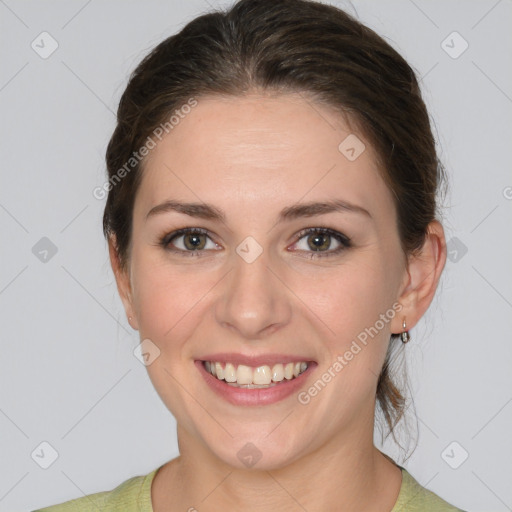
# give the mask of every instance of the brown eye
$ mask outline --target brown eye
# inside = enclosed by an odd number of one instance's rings
[[[212,241],[207,231],[199,228],[184,228],[167,235],[161,239],[161,245],[167,250],[177,253],[185,254],[190,253],[190,255],[196,254],[199,252],[206,252],[207,249],[218,249],[218,245]]]
[[[309,228],[300,232],[297,236],[297,241],[294,245],[295,249],[299,251],[309,253],[309,257],[325,257],[338,254],[350,247],[351,243],[350,239],[341,233],[327,228]]]
[[[194,250],[199,249],[203,249],[206,244],[205,237],[206,239],[206,235],[200,234],[193,233],[189,234],[183,235],[184,245],[187,249]]]
[[[318,251],[330,248],[331,242],[331,237],[329,234],[321,233],[314,233],[316,234],[311,234],[307,236],[308,246],[313,250]]]

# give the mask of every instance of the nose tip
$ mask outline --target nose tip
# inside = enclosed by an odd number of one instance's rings
[[[275,277],[269,268],[267,259],[263,253],[263,249],[259,250],[253,238],[249,237],[237,247],[237,254],[240,250],[239,257],[235,258],[234,268],[226,278],[224,289],[216,309],[216,317],[219,324],[236,331],[246,339],[260,338],[271,334],[287,323],[290,318],[290,308],[282,285]]]

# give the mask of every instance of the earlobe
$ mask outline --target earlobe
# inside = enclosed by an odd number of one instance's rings
[[[402,322],[407,317],[407,329],[414,327],[427,310],[433,300],[446,260],[446,244],[443,227],[438,221],[434,221],[429,224],[422,248],[414,254],[409,256],[407,273],[398,302],[403,306],[401,312],[395,317],[392,327],[392,333],[403,333]]]
[[[138,330],[138,326],[135,313],[133,307],[132,292],[129,273],[126,269],[123,269],[121,265],[116,242],[115,235],[110,235],[108,241],[110,262],[116,281],[118,292],[122,301],[129,324],[133,329]]]

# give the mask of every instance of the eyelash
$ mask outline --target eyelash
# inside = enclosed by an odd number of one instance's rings
[[[298,233],[295,238],[294,244],[298,243],[301,239],[310,234],[319,234],[328,235],[336,239],[341,244],[337,249],[328,251],[305,251],[311,255],[305,257],[311,259],[322,258],[335,256],[352,246],[351,240],[343,234],[328,228],[306,228]],[[183,235],[195,234],[196,235],[206,235],[211,239],[210,233],[206,229],[200,228],[182,228],[164,236],[160,240],[158,244],[166,250],[182,256],[190,257],[197,256],[202,257],[201,253],[205,253],[205,249],[199,250],[187,251],[180,249],[174,249],[170,247],[170,243],[177,238]]]

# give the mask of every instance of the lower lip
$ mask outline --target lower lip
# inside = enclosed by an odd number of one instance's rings
[[[267,405],[272,404],[284,399],[297,392],[304,384],[316,365],[314,362],[308,363],[308,367],[302,374],[290,380],[284,380],[274,386],[266,388],[241,388],[228,385],[225,381],[221,381],[208,372],[206,370],[202,361],[196,360],[195,363],[206,382],[213,391],[229,402],[234,405]]]

